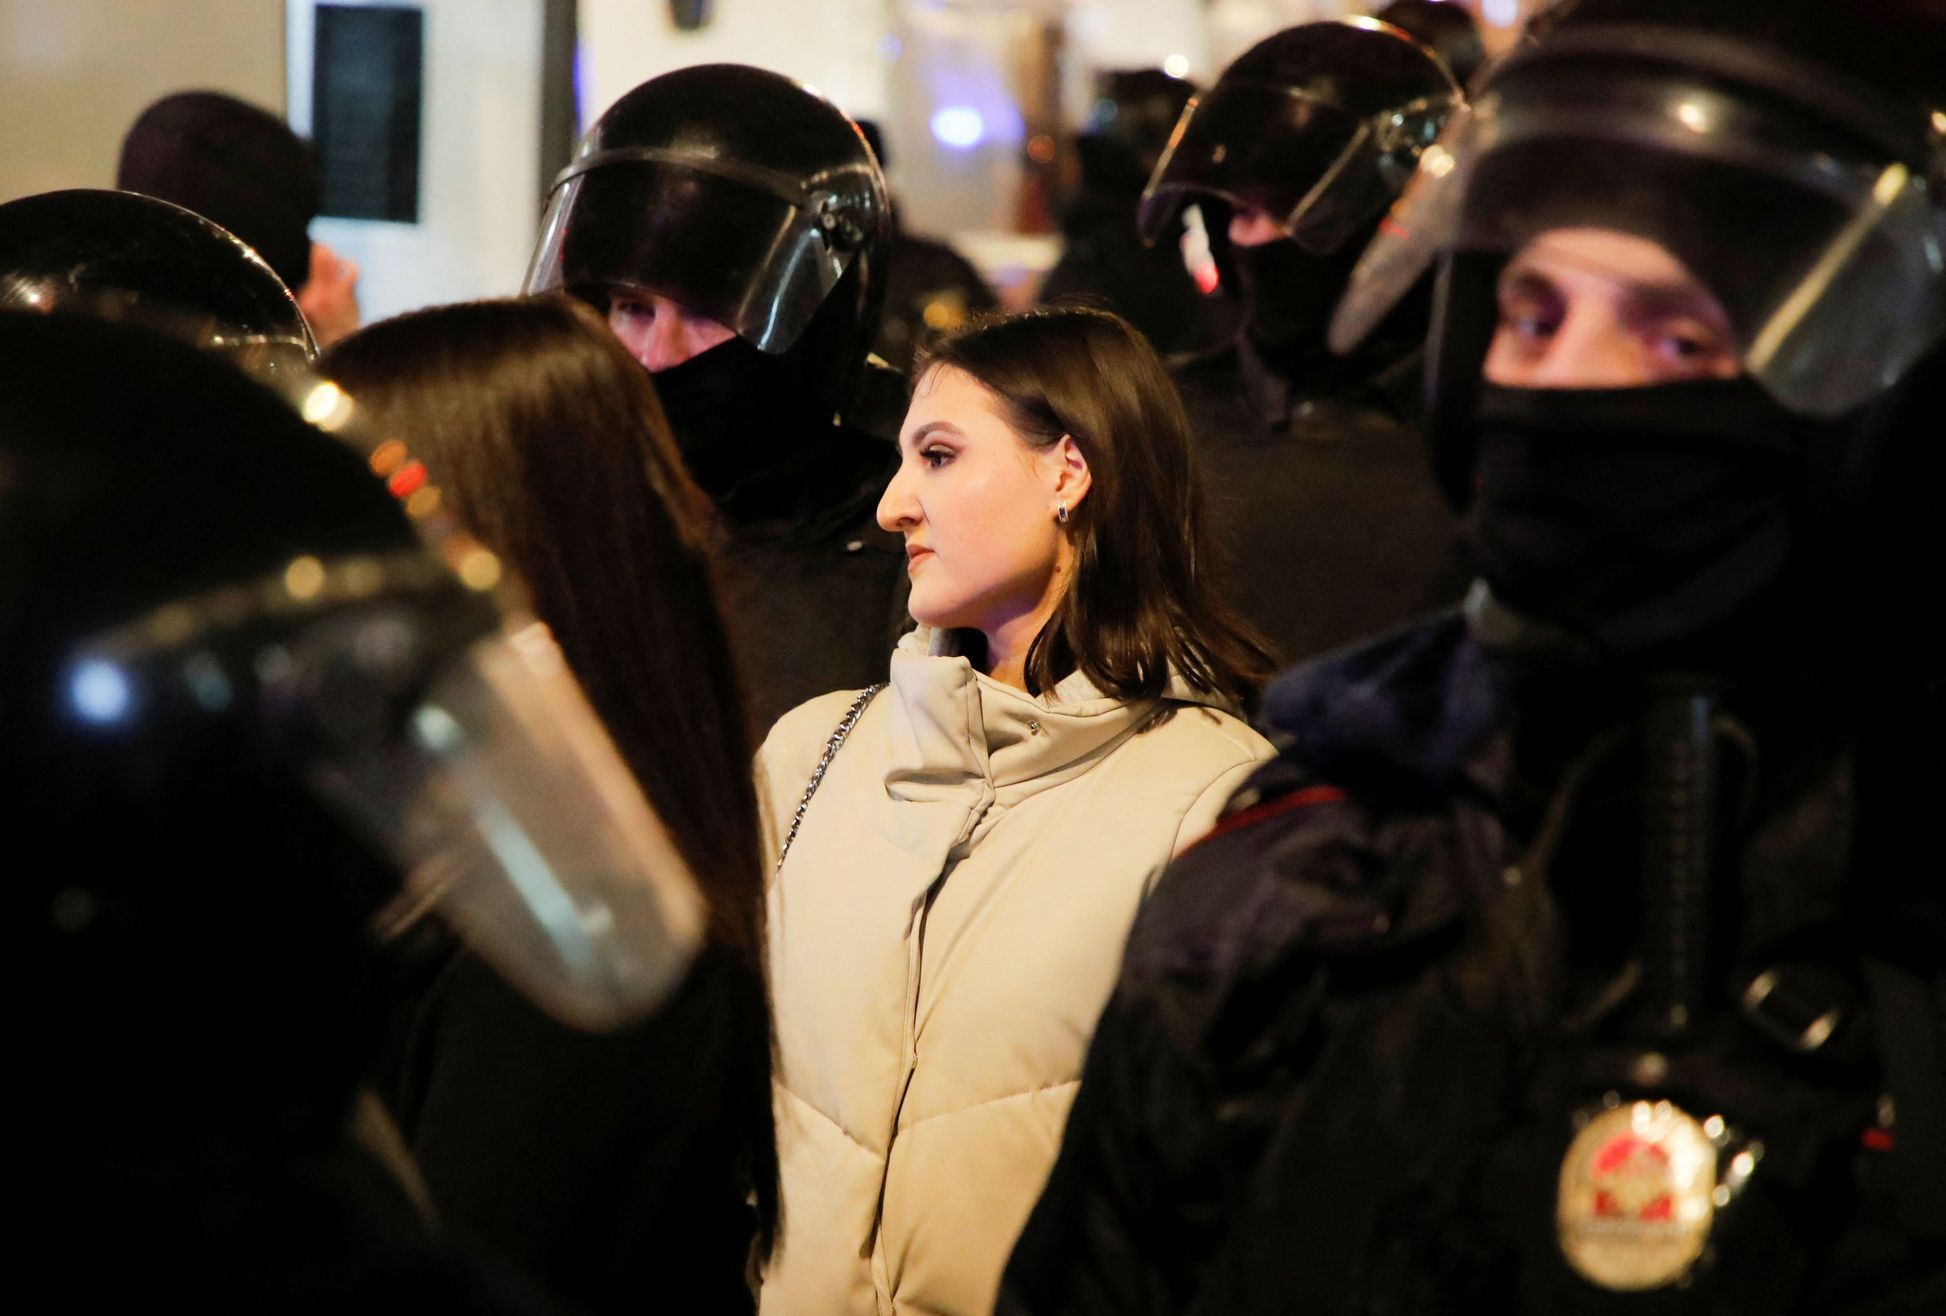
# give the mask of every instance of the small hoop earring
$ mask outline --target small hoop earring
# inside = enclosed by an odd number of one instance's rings
[[[1068,505],[1066,502],[1062,502],[1057,505],[1056,520],[1058,524],[1065,525],[1069,523],[1070,517]]]

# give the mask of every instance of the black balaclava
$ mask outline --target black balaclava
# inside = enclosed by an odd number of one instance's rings
[[[1347,243],[1342,250],[1326,255],[1313,255],[1288,239],[1247,247],[1231,244],[1230,257],[1245,308],[1246,332],[1271,365],[1282,368],[1299,363],[1323,351],[1326,329],[1362,247],[1358,242]]]
[[[732,338],[677,365],[652,373],[654,384],[689,473],[731,520],[746,520],[785,516],[812,506],[829,482],[817,468],[827,460],[835,418],[816,413],[817,383],[807,375],[816,362],[796,353],[765,354],[741,338]]]

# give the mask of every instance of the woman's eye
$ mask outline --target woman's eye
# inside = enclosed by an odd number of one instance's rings
[[[939,447],[930,447],[921,451],[920,457],[928,467],[936,469],[946,464],[953,455],[950,449]]]

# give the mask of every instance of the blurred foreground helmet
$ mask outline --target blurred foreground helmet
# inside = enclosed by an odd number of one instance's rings
[[[1450,126],[1361,264],[1332,331],[1340,351],[1358,340],[1434,260],[1444,260],[1442,309],[1434,327],[1433,394],[1447,412],[1473,388],[1494,325],[1493,280],[1504,259],[1544,231],[1578,226],[1617,230],[1661,244],[1714,293],[1726,312],[1744,371],[1785,408],[1811,419],[1838,418],[1885,392],[1939,343],[1946,330],[1946,228],[1939,202],[1946,179],[1946,20],[1926,0],[1894,0],[1863,15],[1821,2],[1762,0],[1586,0],[1557,6],[1537,40],[1496,68],[1473,107]]]
[[[36,1087],[146,1106],[312,1090],[346,1060],[330,1043],[363,979],[359,948],[434,914],[444,919],[507,978],[565,1020],[592,1028],[644,1015],[680,977],[699,934],[699,901],[683,867],[542,629],[498,602],[496,560],[439,517],[428,474],[396,441],[362,452],[346,396],[327,383],[306,385],[296,405],[209,354],[150,332],[82,317],[0,313],[0,350],[10,381],[0,395],[0,786],[8,840],[4,962],[12,1035],[29,1039]],[[118,1089],[153,1065],[154,1095]]]
[[[781,75],[740,65],[716,64],[682,69],[642,83],[603,114],[555,185],[526,287],[530,292],[562,287],[604,308],[609,288],[625,285],[647,289],[721,323],[762,353],[798,358],[826,416],[843,404],[877,330],[891,214],[881,171],[856,126],[820,94]]]
[[[0,205],[0,309],[130,316],[148,322],[172,320],[185,336],[274,370],[300,367],[317,356],[315,340],[289,288],[254,250],[215,223],[169,202],[127,192],[76,189],[36,195]]]
[[[1395,28],[1366,19],[1300,25],[1267,38],[1234,60],[1210,91],[1190,102],[1143,196],[1137,218],[1146,241],[1156,242],[1181,204],[1199,197],[1264,210],[1295,243],[1314,255],[1329,255],[1361,246],[1412,173],[1422,150],[1431,143],[1461,100],[1460,89],[1429,49]]]

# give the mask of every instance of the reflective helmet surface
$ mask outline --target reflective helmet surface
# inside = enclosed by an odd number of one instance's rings
[[[1597,226],[1647,238],[1667,249],[1722,302],[1744,370],[1790,411],[1817,419],[1842,416],[1887,391],[1946,337],[1946,225],[1939,201],[1946,178],[1946,76],[1937,57],[1946,29],[1936,6],[1915,0],[1873,6],[1870,18],[1813,0],[1738,0],[1703,6],[1668,0],[1586,0],[1556,7],[1528,45],[1495,68],[1470,108],[1435,146],[1358,270],[1333,330],[1334,346],[1353,343],[1430,264],[1443,259],[1445,291],[1434,329],[1434,395],[1464,396],[1477,372],[1495,316],[1484,277],[1528,240],[1550,229]]]
[[[0,352],[10,365],[0,410],[0,786],[10,839],[4,962],[39,1045],[84,1066],[125,1067],[157,1052],[214,1064],[264,1028],[263,1050],[304,1069],[303,1028],[332,1021],[360,943],[441,916],[512,982],[570,1021],[595,1026],[641,1016],[675,982],[694,943],[699,913],[685,873],[548,642],[496,593],[497,562],[437,513],[436,481],[398,442],[367,444],[343,392],[315,380],[286,396],[210,353],[162,335],[88,317],[0,313]]]
[[[858,127],[819,93],[782,75],[741,65],[715,64],[682,69],[642,83],[604,112],[555,186],[526,283],[528,292],[562,287],[604,307],[608,288],[631,285],[662,295],[727,326],[762,352],[814,354],[826,363],[835,396],[854,376],[875,333],[883,294],[881,271],[890,237],[890,210],[883,176]]]
[[[263,359],[270,366],[303,364],[317,357],[315,340],[289,288],[253,249],[215,223],[169,202],[129,192],[77,189],[30,196],[0,206],[0,307],[39,312],[79,311],[100,315],[131,313],[139,319],[178,321],[182,331],[210,347]]]
[[[1184,201],[1201,196],[1265,211],[1296,243],[1316,255],[1336,254],[1364,241],[1411,174],[1419,156],[1461,101],[1460,90],[1430,50],[1394,27],[1363,19],[1304,24],[1270,36],[1234,60],[1210,91],[1190,102],[1142,198],[1137,220],[1145,238],[1153,243]]]

